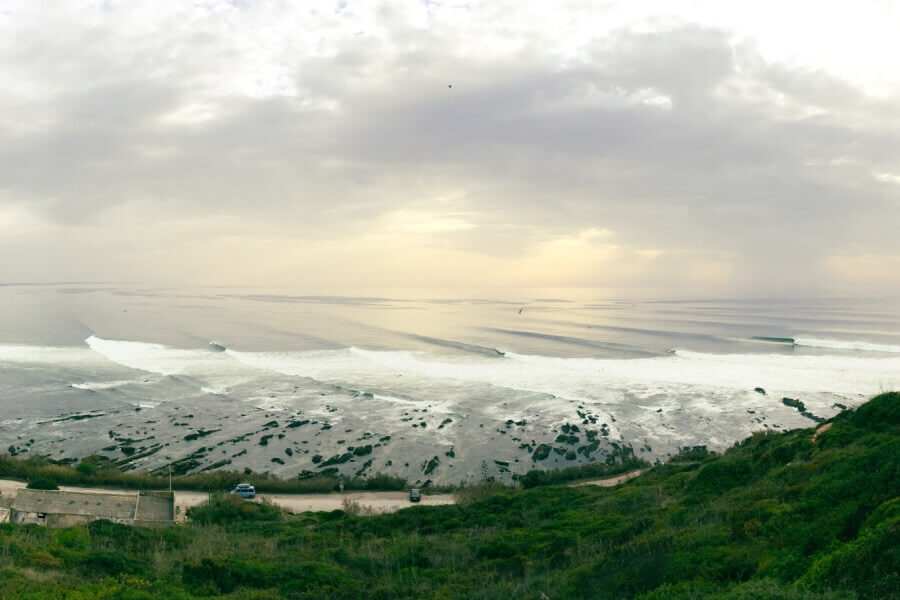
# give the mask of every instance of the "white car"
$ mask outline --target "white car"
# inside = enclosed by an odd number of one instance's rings
[[[235,494],[239,495],[243,498],[254,498],[256,493],[254,486],[248,483],[242,483],[237,485],[235,489],[230,492],[231,494]]]

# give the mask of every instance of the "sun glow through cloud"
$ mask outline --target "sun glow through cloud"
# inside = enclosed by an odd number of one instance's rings
[[[152,283],[279,284],[315,289],[384,281],[391,285],[614,286],[675,295],[887,291],[900,289],[892,261],[900,252],[897,166],[900,162],[900,11],[894,3],[661,2],[279,3],[84,2],[47,9],[38,2],[0,1],[0,231],[0,280],[138,277]]]

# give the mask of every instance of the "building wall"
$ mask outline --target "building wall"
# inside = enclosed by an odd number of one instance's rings
[[[44,520],[38,519],[38,513],[34,512],[23,512],[15,510],[11,510],[10,515],[10,523],[27,524],[31,523],[36,524],[43,524]]]
[[[51,527],[69,527],[101,519],[98,517],[94,517],[87,515],[57,514],[49,513],[44,519],[39,518],[37,512],[25,512],[13,510],[10,513],[10,522],[21,524],[34,524],[45,525]],[[168,523],[144,522],[139,522],[132,519],[106,519],[119,523],[129,525],[154,526],[163,526]]]
[[[94,519],[90,516],[84,515],[52,514],[47,514],[45,524],[50,527],[70,527],[75,525],[84,524]]]

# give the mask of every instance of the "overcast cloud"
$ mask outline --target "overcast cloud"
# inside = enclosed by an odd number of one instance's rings
[[[839,10],[816,3],[748,3],[739,10],[725,2],[224,2],[0,2],[0,281],[125,280],[156,284],[249,284],[317,291],[463,285],[493,288],[591,286],[667,296],[900,292],[900,110],[900,6],[889,2],[849,3]]]

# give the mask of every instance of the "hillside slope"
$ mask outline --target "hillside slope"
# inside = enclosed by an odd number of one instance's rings
[[[273,508],[219,497],[211,507],[192,510],[192,525],[156,531],[102,523],[62,530],[0,525],[0,598],[145,599],[214,596],[236,598],[476,598],[480,599],[635,598],[642,600],[694,599],[841,599],[880,600],[900,597],[900,393],[886,393],[831,420],[828,430],[807,429],[754,435],[719,456],[659,466],[615,489],[552,486],[489,494],[480,499],[442,507],[415,507],[390,515],[363,517],[340,512],[285,516]]]

